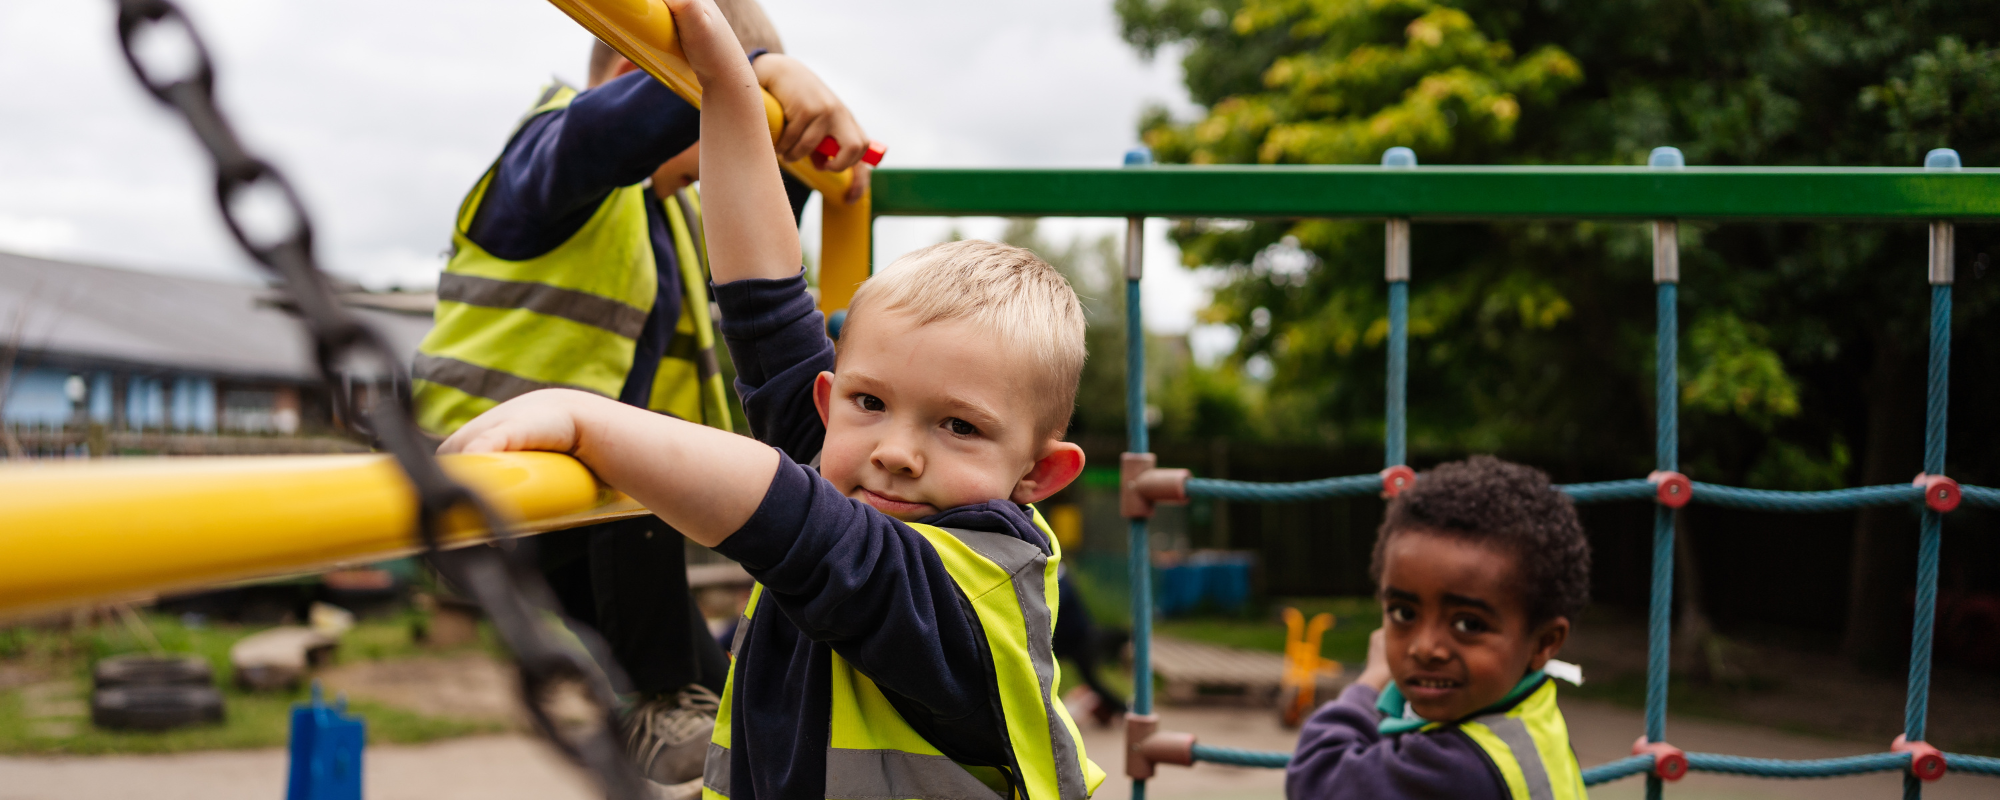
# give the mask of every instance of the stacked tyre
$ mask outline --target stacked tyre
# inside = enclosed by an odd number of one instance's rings
[[[130,655],[103,659],[93,667],[92,723],[100,728],[127,730],[164,730],[200,724],[220,723],[224,718],[223,698],[214,685],[213,671],[206,660],[192,656],[160,656]]]

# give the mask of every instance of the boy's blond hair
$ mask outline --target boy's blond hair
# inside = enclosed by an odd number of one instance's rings
[[[871,311],[899,310],[912,315],[919,326],[941,321],[965,319],[996,334],[997,344],[1027,354],[1039,370],[1034,379],[1039,404],[1035,422],[1045,434],[1060,437],[1068,428],[1086,355],[1085,335],[1086,323],[1078,297],[1060,272],[1027,249],[978,239],[939,243],[907,254],[863,283],[853,296],[843,334]]]

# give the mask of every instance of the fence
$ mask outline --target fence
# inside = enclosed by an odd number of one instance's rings
[[[1647,167],[1418,167],[1406,148],[1386,152],[1382,167],[1164,167],[1130,156],[1124,169],[884,169],[874,177],[874,215],[1098,216],[1127,218],[1125,292],[1128,343],[1142,341],[1142,223],[1145,217],[1302,218],[1385,218],[1388,313],[1385,468],[1382,472],[1293,483],[1258,483],[1188,477],[1186,471],[1154,469],[1145,420],[1144,347],[1127,346],[1127,447],[1122,467],[1134,633],[1134,691],[1125,765],[1139,799],[1157,763],[1211,762],[1274,768],[1286,766],[1290,754],[1230,749],[1154,732],[1148,523],[1153,503],[1198,497],[1269,503],[1396,492],[1418,478],[1405,463],[1410,220],[1626,219],[1652,221],[1657,313],[1656,470],[1647,477],[1560,486],[1577,502],[1654,501],[1645,742],[1632,757],[1584,769],[1589,786],[1645,772],[1649,799],[1688,770],[1803,779],[1903,769],[1906,798],[1920,798],[1922,784],[1951,771],[2000,776],[2000,759],[1940,752],[1924,743],[1942,517],[1962,503],[2000,508],[2000,490],[1959,485],[1945,475],[1945,444],[1955,221],[2000,219],[2000,169],[1963,169],[1952,150],[1932,151],[1924,168],[1688,168],[1674,148],[1658,148]],[[1931,318],[1923,472],[1913,483],[1816,492],[1765,491],[1693,481],[1678,471],[1679,219],[1923,221],[1929,225]],[[1672,600],[1675,510],[1691,502],[1792,514],[1906,504],[1923,507],[1904,737],[1887,752],[1811,762],[1681,752],[1665,743]]]

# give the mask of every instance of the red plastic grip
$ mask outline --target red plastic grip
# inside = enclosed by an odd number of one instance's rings
[[[1689,478],[1682,473],[1671,471],[1654,471],[1648,475],[1648,481],[1656,486],[1656,499],[1660,504],[1670,508],[1682,508],[1692,499],[1692,484]]]
[[[1688,773],[1688,761],[1683,750],[1666,743],[1650,743],[1642,736],[1633,744],[1632,755],[1652,754],[1654,758],[1654,774],[1666,781],[1678,781]]]
[[[1925,505],[1932,510],[1945,514],[1954,510],[1960,505],[1962,497],[1960,485],[1954,479],[1941,475],[1931,475],[1919,473],[1912,485],[1923,488]]]
[[[886,145],[870,139],[860,159],[871,166],[878,166],[886,153]],[[837,140],[828,135],[817,146],[814,151],[826,157],[831,158],[838,155],[841,149]]]
[[[1416,480],[1416,474],[1413,469],[1405,465],[1397,465],[1383,470],[1379,473],[1382,479],[1383,490],[1382,494],[1384,498],[1393,498],[1414,484]]]
[[[1906,735],[1900,735],[1892,742],[1891,751],[1910,754],[1909,772],[1920,780],[1927,782],[1937,781],[1947,773],[1947,763],[1944,755],[1938,748],[1921,741],[1913,743],[1907,741]]]

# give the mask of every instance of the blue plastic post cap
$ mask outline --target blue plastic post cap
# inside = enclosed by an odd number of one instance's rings
[[[1654,169],[1679,169],[1685,167],[1685,159],[1683,153],[1678,148],[1669,146],[1661,146],[1653,149],[1650,153],[1648,159],[1648,167]]]
[[[1954,149],[1946,148],[1939,148],[1928,151],[1924,160],[1924,168],[1931,170],[1957,170],[1962,168],[1960,156]]]
[[[1411,148],[1399,146],[1389,148],[1382,154],[1381,165],[1385,168],[1414,168],[1418,166],[1417,156]]]
[[[1123,156],[1123,166],[1145,166],[1154,163],[1152,151],[1144,145],[1140,145],[1127,150]]]
[[[847,309],[841,309],[833,312],[828,316],[827,329],[829,339],[838,341],[847,316]]]

